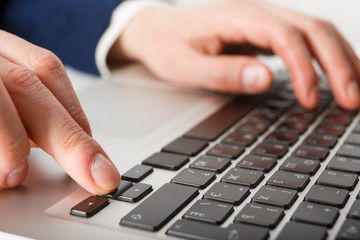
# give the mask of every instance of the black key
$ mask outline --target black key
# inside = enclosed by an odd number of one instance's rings
[[[198,222],[183,220],[178,220],[168,229],[166,233],[173,236],[180,237],[188,239],[198,240],[203,239],[201,240],[210,239],[214,240],[225,239],[233,240],[240,239],[263,240],[268,238],[269,234],[268,229],[260,227],[243,224],[230,224],[227,228],[222,228],[218,226]]]
[[[354,127],[353,132],[360,133],[360,122]]]
[[[198,195],[198,190],[194,188],[175,184],[167,183],[147,198],[124,217],[121,220],[120,224],[126,226],[138,228],[151,231],[156,231],[163,227],[166,223],[180,211],[194,198]]]
[[[284,90],[286,89],[282,90],[276,93],[276,96],[280,99],[285,99],[290,100],[294,102],[296,101],[296,98],[291,88],[291,90]],[[288,80],[289,76],[288,76],[283,80]]]
[[[215,157],[216,156],[203,155],[196,159],[190,166],[192,168],[203,170],[210,171],[218,173],[222,172],[231,164],[231,160],[227,158]]]
[[[358,181],[358,175],[350,173],[346,173],[332,170],[324,170],[317,180],[317,184],[333,187],[337,188],[341,188],[349,190],[353,190],[355,186]]]
[[[342,108],[338,105],[337,107],[332,110],[332,114],[339,115],[354,116],[356,114],[357,114],[358,111],[356,110],[346,110]]]
[[[247,122],[242,124],[237,128],[236,127],[236,131],[251,133],[259,135],[263,134],[267,129],[268,131],[269,124],[258,122],[260,123],[251,122]]]
[[[307,158],[323,161],[321,160],[325,160],[329,153],[329,149],[327,148],[315,146],[301,145],[293,152],[293,156]]]
[[[270,142],[279,144],[292,145],[296,142],[298,138],[298,134],[293,132],[279,131],[275,131],[268,135],[265,140],[268,142]]]
[[[276,120],[284,113],[283,109],[282,109],[275,107],[273,107],[264,105],[259,107],[258,108],[259,113],[264,113],[270,116],[273,115],[277,116],[278,117],[274,120]]]
[[[234,210],[232,206],[227,204],[220,203],[212,201],[203,200],[199,200],[184,214],[183,218],[189,220],[193,220],[219,225],[223,223],[231,214]]]
[[[319,204],[312,203],[306,202],[302,202],[298,207],[292,217],[292,220],[305,223],[314,224],[327,227],[332,227],[334,224],[339,214],[339,209],[335,207],[327,206]]]
[[[203,198],[213,200],[219,201],[235,205],[239,205],[250,193],[249,188],[232,184],[230,184],[223,182],[217,182],[204,194]]]
[[[214,140],[217,138],[239,120],[244,116],[256,105],[258,100],[255,98],[239,97],[200,123],[185,134],[185,136],[196,138],[203,139],[210,141]]]
[[[255,147],[252,152],[252,153],[269,157],[281,158],[282,157],[285,155],[288,149],[288,147],[284,145],[268,143],[261,143]]]
[[[264,104],[266,107],[270,107],[271,109],[275,109],[275,110],[280,112],[284,112],[291,107],[294,103],[294,101],[292,100],[281,99],[279,98],[274,97],[267,99]]]
[[[238,158],[244,151],[244,146],[233,145],[220,143],[211,148],[207,153],[209,155],[211,155],[221,157],[225,157],[229,158],[234,159]]]
[[[153,168],[149,166],[141,165],[137,165],[135,166],[122,175],[122,179],[134,182],[139,182],[145,178],[147,176],[153,172]]]
[[[282,110],[279,109],[275,107],[275,108],[268,106],[264,105],[257,107],[257,112],[255,113],[259,113],[266,114],[268,116],[272,117],[276,117],[275,121],[276,120],[278,120],[278,118],[283,114]]]
[[[125,180],[122,180],[120,183],[120,184],[117,189],[112,192],[108,194],[102,195],[99,196],[102,197],[103,197],[111,199],[115,199],[119,196],[124,192],[133,186],[133,183],[130,182]]]
[[[325,134],[329,134],[333,135],[340,136],[344,133],[345,129],[345,126],[341,125],[329,124],[323,123],[316,127],[314,131],[314,132],[319,133]]]
[[[236,145],[248,146],[255,142],[257,138],[257,135],[251,133],[235,132],[230,134],[224,138],[223,143],[231,144]]]
[[[280,124],[277,128],[277,130],[287,131],[292,132],[296,132],[294,133],[300,134],[304,133],[306,130],[308,125],[306,123],[302,122],[285,121],[284,123]]]
[[[307,137],[304,141],[304,143],[311,145],[314,145],[324,147],[332,148],[336,145],[337,141],[337,137],[333,135],[323,134],[319,134],[313,133]]]
[[[346,126],[350,124],[352,120],[353,117],[349,115],[330,114],[329,114],[324,118],[323,122],[329,124],[333,124],[344,125]]]
[[[277,238],[277,240],[305,240],[303,239],[310,240],[324,240],[327,236],[327,230],[325,227],[317,226],[306,224],[295,222],[288,222],[282,230]]]
[[[314,185],[314,187],[313,185],[307,194],[306,193],[305,199],[306,201],[318,203],[337,207],[341,208],[345,205],[347,200],[349,197],[349,192],[346,190],[333,188],[319,185]]]
[[[87,218],[91,217],[97,213],[109,204],[109,200],[105,198],[97,196],[90,196],[72,208],[70,214],[76,216]]]
[[[184,155],[170,153],[160,152],[161,153],[156,153],[151,156],[142,162],[142,164],[149,165],[158,168],[166,169],[171,170],[178,170],[188,162],[189,162],[189,157]]]
[[[138,183],[132,187],[115,199],[128,202],[138,202],[153,190],[151,185],[142,183]]]
[[[281,170],[285,170],[288,171],[301,173],[313,175],[316,173],[320,166],[320,161],[316,160],[308,159],[294,157],[290,157],[286,159],[286,160],[280,167]]]
[[[313,122],[316,118],[316,114],[311,112],[294,112],[288,117],[288,121],[304,122],[305,123],[309,124]]]
[[[264,172],[268,172],[276,165],[277,161],[277,159],[275,158],[267,157],[256,155],[247,155],[242,159],[240,160],[236,166],[237,167],[250,169],[255,170],[259,170]]]
[[[286,208],[290,208],[297,198],[297,193],[296,191],[282,188],[267,186],[262,186],[256,193],[252,198],[253,203],[254,202],[276,206]]]
[[[268,186],[269,185],[288,188],[293,189],[298,191],[302,191],[306,186],[308,183],[310,178],[308,175],[283,171],[276,171],[269,179],[267,182]]]
[[[316,115],[317,116],[321,113],[323,112],[324,108],[324,107],[319,105],[321,104],[319,101],[319,104],[317,108],[313,110],[307,110],[303,108],[303,107],[298,104],[296,105],[298,106],[294,107],[294,112],[299,113],[312,113]]]
[[[273,123],[278,119],[279,115],[279,114],[274,112],[268,111],[259,111],[259,109],[256,113],[252,114],[249,120],[249,122],[254,123],[262,123],[267,124],[269,125]]]
[[[359,240],[360,238],[360,221],[355,220],[351,219],[346,219],[348,220],[345,220],[336,238],[336,240]]]
[[[356,145],[360,145],[360,133],[351,133],[345,140],[346,143]]]
[[[256,187],[261,181],[264,177],[264,176],[263,172],[259,171],[244,169],[236,168],[232,168],[230,171],[225,174],[221,180],[221,181],[229,183],[238,184],[246,186],[252,188]]]
[[[360,146],[356,145],[346,144],[345,142],[339,149],[337,153],[337,155],[348,157],[355,158],[359,159],[360,157]]]
[[[190,186],[195,187],[202,189],[206,187],[216,178],[215,173],[194,169],[191,169],[187,168],[189,169],[184,169],[174,177],[171,181],[171,182]]]
[[[358,174],[360,174],[360,160],[358,159],[350,158],[348,157],[334,156],[331,160],[327,166],[327,168],[332,170],[336,170],[353,173]]]
[[[360,220],[360,200],[355,200],[350,209],[348,213],[347,217],[350,218],[358,220]]]
[[[273,228],[276,227],[285,214],[284,213],[284,209],[275,207],[267,206],[259,204],[251,203],[247,203],[244,207],[235,218],[234,222],[240,222],[257,225],[262,226],[269,228]]]
[[[165,146],[162,150],[164,152],[168,152],[193,156],[197,155],[199,153],[208,146],[208,142],[204,140],[194,139],[182,137],[177,139]]]

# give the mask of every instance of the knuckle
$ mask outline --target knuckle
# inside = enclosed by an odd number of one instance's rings
[[[280,47],[285,47],[295,41],[298,41],[303,38],[301,33],[298,28],[292,25],[286,24],[285,24],[278,29],[278,33],[277,36],[278,36],[277,40]]]
[[[56,146],[60,146],[60,149],[65,149],[70,150],[80,146],[86,145],[90,145],[92,141],[90,137],[74,122],[66,125],[62,128],[60,132],[58,133]]]
[[[18,67],[14,65],[10,65],[6,70],[6,74],[5,79],[9,82],[10,86],[15,86],[23,88],[28,88],[37,84],[40,80],[33,72],[24,68]]]
[[[299,34],[299,30],[294,26],[289,24],[284,24],[280,29],[280,33],[282,36],[289,37]]]
[[[30,63],[35,71],[38,72],[53,72],[59,70],[63,70],[64,68],[62,61],[52,52],[48,50],[42,49],[36,49],[35,52],[31,52],[30,55]]]
[[[89,134],[91,132],[89,123],[87,118],[81,107],[76,104],[75,105],[72,101],[68,106],[65,106],[65,107],[70,115],[78,124],[83,130]]]
[[[310,29],[313,31],[330,31],[335,30],[335,26],[330,22],[326,20],[314,18],[310,19]]]

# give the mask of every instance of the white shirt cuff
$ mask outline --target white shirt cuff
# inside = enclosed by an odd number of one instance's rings
[[[107,78],[111,75],[111,73],[106,60],[110,49],[118,38],[124,29],[130,21],[137,13],[146,8],[152,6],[163,6],[168,4],[163,1],[159,0],[129,0],[122,3],[116,8],[114,10],[111,17],[110,24],[101,37],[97,45],[95,52],[95,61],[98,69],[102,77]]]

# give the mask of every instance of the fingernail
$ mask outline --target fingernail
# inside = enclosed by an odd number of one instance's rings
[[[359,86],[357,82],[355,81],[351,81],[347,86],[347,93],[352,102],[356,104],[357,107],[360,106],[360,99]]]
[[[28,166],[28,165],[27,161],[23,161],[21,165],[14,169],[8,174],[7,179],[7,186],[8,188],[12,188],[17,186],[21,184],[26,176],[26,173],[23,172],[27,172]]]
[[[91,166],[91,174],[94,181],[98,186],[106,190],[111,190],[118,186],[118,185],[120,181],[120,176],[118,171],[114,165],[107,158],[101,154],[100,155],[99,153],[94,156],[92,165]]]
[[[242,77],[242,81],[244,92],[249,93],[258,93],[264,91],[269,87],[270,81],[269,75],[265,68],[264,67],[256,66],[248,66],[243,70]]]

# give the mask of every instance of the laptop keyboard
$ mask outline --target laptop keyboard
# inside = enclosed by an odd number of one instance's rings
[[[353,190],[357,187],[360,171],[360,123],[354,122],[357,112],[345,111],[337,106],[329,90],[325,88],[321,90],[319,107],[313,111],[306,111],[298,105],[289,85],[285,83],[263,96],[237,98],[186,133],[163,147],[161,151],[152,155],[122,175],[122,182],[117,190],[107,195],[90,197],[72,208],[71,215],[83,217],[90,217],[105,208],[111,207],[111,201],[139,202],[132,210],[120,220],[120,227],[127,227],[150,231],[157,231],[166,227],[166,235],[190,239],[327,239],[334,226],[339,226],[332,235],[337,239],[360,239],[360,200],[358,191]],[[152,186],[141,181],[151,174],[156,174],[157,168],[174,172],[174,177],[160,188],[153,191]]]

